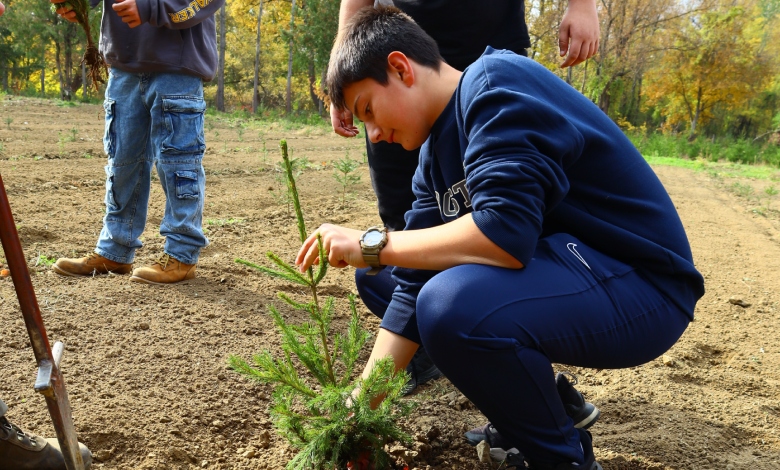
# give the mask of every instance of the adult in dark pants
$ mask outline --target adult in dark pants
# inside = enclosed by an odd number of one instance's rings
[[[492,0],[488,2],[476,0],[379,0],[375,3],[392,4],[409,15],[436,41],[442,56],[449,65],[461,71],[481,56],[487,46],[497,49],[507,49],[524,56],[530,41],[525,20],[524,2],[515,0]],[[366,135],[367,155],[372,184],[377,198],[378,211],[383,224],[391,231],[403,230],[405,226],[404,214],[411,208],[414,197],[411,181],[418,164],[419,150],[406,151],[400,144],[381,141],[374,144]],[[598,49],[599,26],[595,0],[570,0],[559,30],[560,55],[564,58],[561,67],[575,66],[593,56]],[[362,300],[374,314],[382,318],[395,286],[387,271],[375,276],[367,276],[368,269],[357,269],[356,274],[356,285]],[[408,367],[411,378],[408,394],[418,385],[438,377],[442,374],[421,348]],[[331,107],[331,118],[334,132],[345,137],[354,137],[359,133],[348,110]],[[339,32],[359,8],[375,4],[374,0],[342,0],[340,8]]]

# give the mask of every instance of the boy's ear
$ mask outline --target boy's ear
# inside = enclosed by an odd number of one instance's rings
[[[406,86],[411,86],[415,80],[414,71],[411,60],[406,55],[399,51],[393,51],[388,56],[388,74],[392,74],[399,77]]]

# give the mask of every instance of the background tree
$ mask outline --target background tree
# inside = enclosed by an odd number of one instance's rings
[[[766,48],[762,47],[762,32],[766,24],[766,19],[755,11],[749,14],[748,9],[754,10],[757,6],[741,6],[719,5],[713,10],[691,17],[666,31],[672,44],[661,57],[659,64],[648,76],[647,105],[654,106],[665,116],[664,125],[674,127],[686,126],[691,139],[695,136],[699,126],[714,118],[718,107],[729,110],[732,115],[747,107],[769,82],[771,69],[769,65],[771,58],[766,55]]]

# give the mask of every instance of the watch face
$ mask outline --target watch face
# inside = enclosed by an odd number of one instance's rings
[[[363,240],[365,245],[373,247],[379,245],[383,239],[383,234],[376,230],[372,230],[365,233]]]

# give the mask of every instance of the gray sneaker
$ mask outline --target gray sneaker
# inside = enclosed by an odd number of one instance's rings
[[[567,414],[574,421],[574,427],[583,430],[590,428],[600,418],[600,410],[593,404],[585,400],[581,393],[574,388],[577,383],[577,377],[570,373],[566,372],[556,374],[556,386]],[[490,422],[480,427],[472,429],[464,434],[468,443],[475,446],[485,439],[490,446],[492,459],[500,461],[517,450],[504,439]]]

